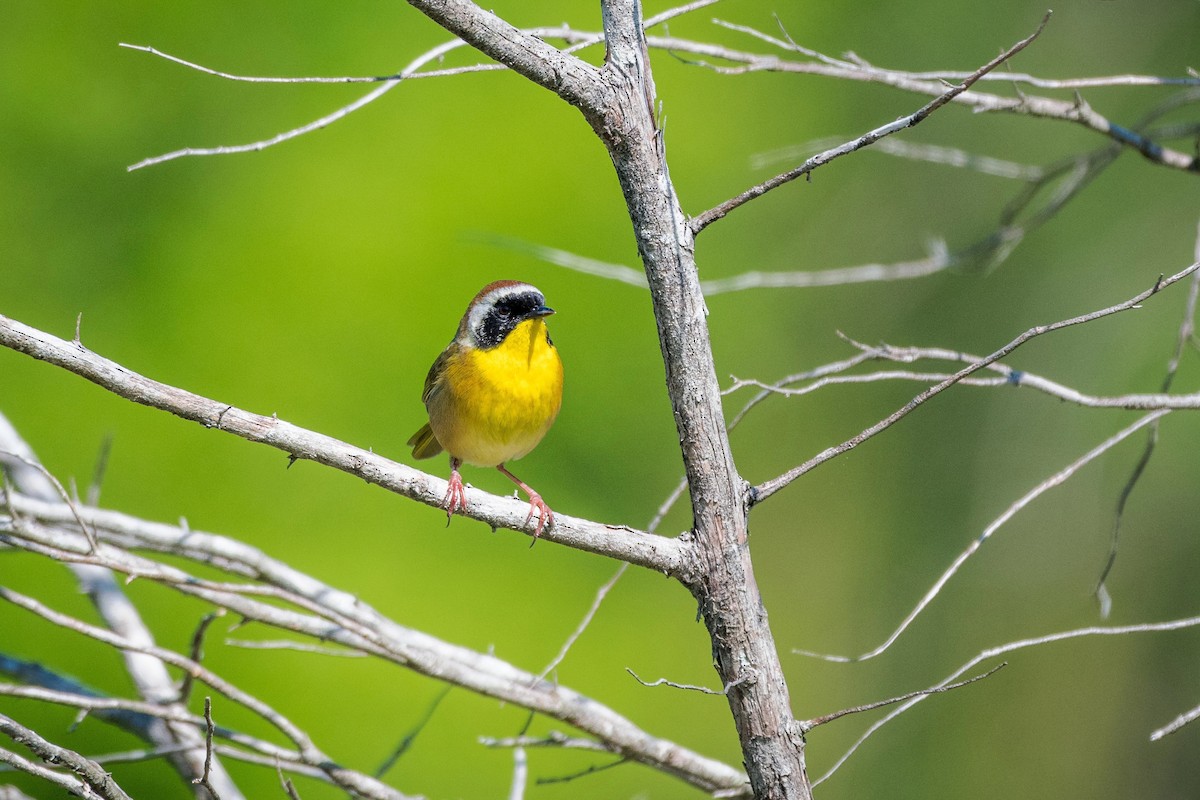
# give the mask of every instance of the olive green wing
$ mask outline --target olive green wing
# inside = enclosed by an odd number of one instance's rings
[[[427,423],[409,438],[407,444],[413,446],[413,456],[417,459],[423,459],[432,457],[443,451],[443,447],[438,441],[432,431],[431,426]],[[452,343],[437,358],[431,367],[426,378],[422,394],[422,402],[428,407],[431,399],[440,389],[441,380],[446,364],[451,356],[457,350]]]

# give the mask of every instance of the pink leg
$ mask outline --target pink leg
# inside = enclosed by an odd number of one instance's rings
[[[447,490],[442,502],[447,514],[447,526],[449,526],[451,518],[455,511],[465,508],[465,492],[458,468],[462,461],[451,456],[451,473]]]
[[[526,492],[530,499],[530,509],[525,521],[527,526],[536,510],[539,516],[534,532],[532,546],[537,540],[544,528],[554,525],[554,514],[538,493],[510,472],[502,464],[497,466],[499,470]]]

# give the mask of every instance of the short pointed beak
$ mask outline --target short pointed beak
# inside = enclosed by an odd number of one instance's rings
[[[544,305],[543,305],[532,312],[532,316],[539,317],[549,316],[556,313],[555,310]]]

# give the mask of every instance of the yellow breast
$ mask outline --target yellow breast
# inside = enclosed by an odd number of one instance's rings
[[[466,348],[447,363],[440,385],[427,399],[431,428],[438,441],[451,455],[476,466],[493,466],[524,456],[538,444],[557,416],[561,403],[563,376],[561,360],[549,337],[543,320],[539,318],[523,321],[497,346],[487,350]]]

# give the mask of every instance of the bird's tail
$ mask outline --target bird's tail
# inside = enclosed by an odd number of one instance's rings
[[[442,452],[443,448],[434,435],[428,422],[408,439],[407,444],[413,446],[413,456],[417,459],[424,459],[432,457]]]

